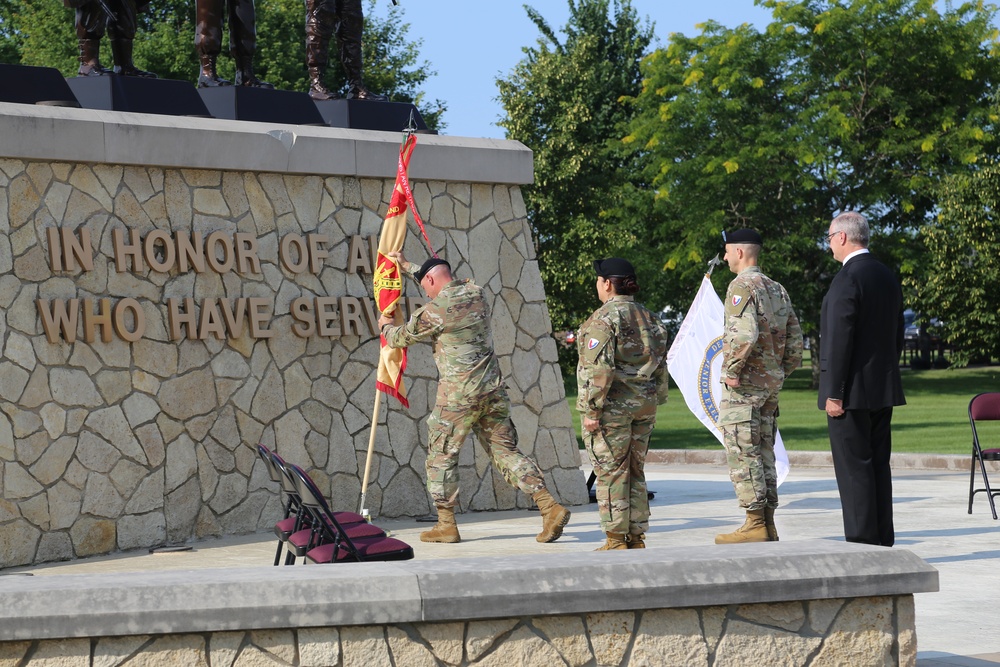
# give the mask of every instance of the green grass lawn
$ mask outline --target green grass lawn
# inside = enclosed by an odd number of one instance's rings
[[[902,376],[907,405],[895,409],[893,416],[893,451],[912,453],[968,454],[971,450],[971,433],[968,418],[968,403],[974,395],[987,391],[1000,391],[1000,366],[951,370],[913,371],[905,367]],[[778,424],[786,449],[790,451],[825,451],[829,449],[825,414],[816,407],[817,392],[810,388],[811,369],[808,365],[794,372],[781,392]],[[650,447],[656,449],[709,449],[721,446],[711,433],[690,413],[679,391],[671,380],[670,401],[658,409],[656,427],[651,437]],[[567,397],[573,418],[576,433],[580,434],[580,422],[574,395]],[[985,436],[980,427],[980,440]]]

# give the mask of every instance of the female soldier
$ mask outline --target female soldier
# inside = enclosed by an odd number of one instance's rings
[[[581,413],[584,442],[594,468],[601,526],[607,537],[606,543],[597,550],[644,548],[644,533],[648,527],[649,507],[644,471],[644,464],[650,434],[655,424],[656,406],[667,400],[666,334],[654,316],[632,297],[640,290],[632,264],[620,257],[594,261],[597,293],[602,304],[581,327],[577,340],[579,352],[577,408]]]

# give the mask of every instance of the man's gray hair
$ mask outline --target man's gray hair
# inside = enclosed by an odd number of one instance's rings
[[[855,211],[849,211],[840,214],[833,219],[831,227],[834,231],[841,232],[845,232],[847,239],[851,242],[865,248],[869,246],[870,235],[868,222],[863,215]]]

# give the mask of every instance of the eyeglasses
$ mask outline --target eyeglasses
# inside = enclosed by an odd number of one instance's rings
[[[825,236],[824,240],[828,245],[829,243],[833,237],[839,234],[844,233],[841,229],[837,231],[831,232],[826,235]]]

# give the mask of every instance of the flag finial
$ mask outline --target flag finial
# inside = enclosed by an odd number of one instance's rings
[[[723,263],[723,259],[720,259],[718,252],[714,258],[708,261],[708,268],[707,275],[711,275],[715,268]]]

